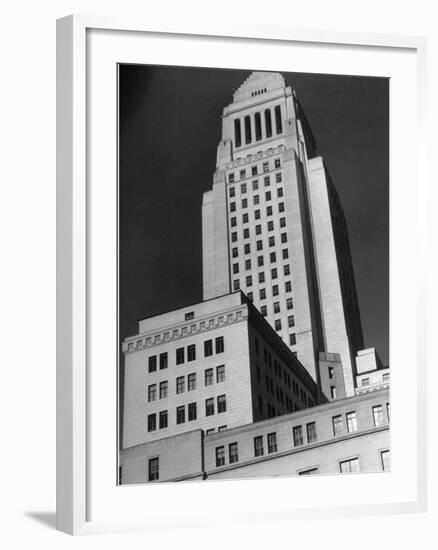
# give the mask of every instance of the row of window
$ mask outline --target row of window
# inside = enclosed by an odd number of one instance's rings
[[[363,378],[361,382],[361,384],[362,386],[366,386],[370,385],[370,378]],[[383,373],[382,380],[384,382],[388,382],[390,377],[389,373],[385,373],[384,375]]]
[[[268,248],[276,247],[275,237],[271,235],[268,239]],[[259,252],[263,251],[263,240],[256,240],[256,251]],[[250,243],[246,243],[243,248],[244,254],[251,254],[251,247]],[[263,256],[257,256],[257,266],[261,268],[264,264],[264,260]],[[233,246],[232,251],[232,258],[238,258],[239,256],[238,248]],[[246,259],[244,264],[245,266],[245,270],[248,270],[252,268],[250,259]],[[281,244],[287,243],[287,233],[282,233],[280,239],[281,237]],[[233,273],[239,273],[239,264],[234,262],[233,267]],[[270,255],[270,259],[275,256]]]
[[[184,364],[186,361],[189,362],[195,361],[197,355],[196,348],[196,344],[192,344],[186,347],[181,347],[176,349],[176,365]],[[158,355],[149,356],[148,361],[148,372],[153,372],[157,371],[157,366],[159,365],[160,370],[168,368],[168,353],[165,352]],[[204,357],[212,356],[214,349],[216,354],[223,353],[224,351],[224,337],[217,337],[214,341],[214,347],[212,339],[204,341]]]
[[[360,472],[360,466],[359,457],[353,457],[339,461],[339,472],[342,474]],[[154,457],[148,460],[148,481],[159,481],[159,457]],[[239,458],[237,441],[228,445],[228,457],[229,465],[238,462]],[[380,451],[380,461],[382,471],[390,471],[390,452],[388,449]],[[226,465],[225,452],[225,446],[220,446],[215,449],[216,467],[220,467]],[[254,456],[259,457],[264,455],[263,436],[258,436],[254,438]],[[267,434],[267,446],[268,454],[277,452],[276,433]],[[319,473],[319,467],[313,467],[298,471],[298,475],[314,475]]]
[[[187,384],[185,376],[180,376],[176,378],[176,393],[180,394],[185,392],[187,387],[187,391],[191,391],[196,390],[197,382],[197,373],[192,373],[187,375]],[[156,400],[159,394],[159,398],[163,399],[168,397],[168,380],[158,383],[150,384],[148,387],[148,402],[152,402]],[[204,382],[205,386],[211,386],[214,382],[214,368],[209,368],[204,371]],[[216,382],[220,383],[225,381],[225,365],[216,366]]]
[[[267,228],[268,232],[274,231],[274,221],[270,219],[267,223]],[[255,232],[256,236],[261,235],[262,233],[262,225],[258,223],[255,227]],[[286,218],[282,216],[279,220],[279,228],[286,228]],[[247,227],[243,229],[243,238],[246,239],[250,237],[250,229],[251,228]],[[238,257],[238,248],[234,247],[232,250],[232,258]],[[257,250],[262,250],[263,246],[262,241],[257,241],[256,246]],[[236,239],[237,241],[237,236]]]
[[[262,180],[263,182],[264,187],[269,187],[273,181],[272,178],[273,177],[276,183],[283,183],[283,175],[281,171],[279,171],[272,175],[264,175],[263,180],[256,179],[252,179],[250,187],[254,193],[260,190],[260,184]],[[244,182],[239,185],[230,185],[228,192],[230,199],[235,199],[237,191],[239,191],[241,196],[246,195],[249,189],[249,182]],[[246,179],[246,170],[244,169],[240,171],[240,176],[241,180]],[[229,176],[229,183],[234,183],[234,175],[232,172]],[[253,176],[257,174],[257,167],[253,167],[252,172]],[[280,168],[279,164],[275,168]],[[269,169],[264,170],[266,173]],[[278,163],[280,162],[278,158]]]
[[[158,413],[152,413],[147,416],[147,431],[150,432],[157,430],[157,415],[158,417],[158,426],[160,430],[168,427],[168,411],[165,410]],[[216,402],[216,410],[218,414],[226,412],[226,395],[221,395],[216,398],[209,398],[205,400],[205,416],[207,417],[215,414],[215,400]],[[178,425],[186,422],[186,405],[181,405],[176,408],[176,424]],[[193,421],[197,419],[197,402],[187,404],[187,421]]]
[[[263,111],[263,113],[257,112],[252,115],[246,115],[242,121],[238,118],[234,119],[234,143],[236,148],[241,147],[244,138],[245,144],[249,144],[255,141],[260,141],[263,137],[268,138],[272,137],[273,133],[273,128],[271,110],[272,109],[268,108]],[[275,131],[277,135],[283,133],[282,124],[281,105],[274,106]],[[264,122],[264,137],[262,134],[262,115]]]
[[[256,206],[260,205],[260,195],[256,193],[253,197],[253,204]],[[241,201],[241,209],[243,210],[248,208],[248,199],[244,197]],[[272,191],[265,191],[265,201],[268,202],[272,200]],[[230,213],[236,212],[237,203],[233,200],[230,204]],[[284,191],[282,187],[278,187],[276,193],[278,198],[282,198],[284,195]],[[281,172],[276,179],[277,183],[281,182]],[[266,187],[270,185],[269,183],[265,183]],[[266,177],[265,180],[269,180]]]
[[[273,216],[273,206],[269,204],[266,208],[266,216],[268,217]],[[254,210],[254,220],[261,220],[261,212],[260,208]],[[242,224],[249,223],[249,216],[248,212],[242,213]],[[237,217],[234,216],[230,218],[230,227],[237,227]],[[278,202],[278,212],[281,213],[285,212],[285,207],[284,202]],[[234,238],[237,242],[237,233],[231,233],[236,235]],[[232,239],[233,240],[233,236]]]

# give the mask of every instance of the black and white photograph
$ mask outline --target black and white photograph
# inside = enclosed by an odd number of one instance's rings
[[[378,77],[168,66],[122,64],[118,65],[118,191],[119,455],[117,476],[119,485],[167,482],[390,472],[389,241],[389,78]]]

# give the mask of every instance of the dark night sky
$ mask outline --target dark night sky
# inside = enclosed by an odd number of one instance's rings
[[[203,192],[211,188],[216,159],[216,148],[220,139],[222,109],[232,101],[232,93],[251,71],[122,65],[120,69],[119,93],[120,107],[120,339],[136,333],[139,319],[202,300],[201,204]],[[295,89],[317,140],[317,154],[323,156],[341,199],[347,220],[366,348],[375,346],[384,363],[388,362],[389,330],[389,79],[292,73],[283,73],[287,83]]]

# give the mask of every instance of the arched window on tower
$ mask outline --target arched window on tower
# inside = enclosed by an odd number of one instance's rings
[[[272,128],[271,113],[270,109],[266,109],[264,113],[265,119],[265,123],[266,137],[268,137],[268,138],[272,136]]]
[[[262,139],[261,119],[260,113],[256,112],[258,113],[255,113],[255,137],[256,141],[258,141]]]
[[[247,144],[251,143],[251,125],[250,116],[246,115],[244,119],[245,129],[245,143]]]
[[[276,130],[277,134],[283,133],[282,132],[282,127],[281,112],[281,108],[279,105],[275,107],[275,112]]]
[[[240,147],[241,145],[241,130],[240,119],[235,119],[234,122],[235,143],[235,147]]]

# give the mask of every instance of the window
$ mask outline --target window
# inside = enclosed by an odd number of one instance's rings
[[[314,475],[318,473],[318,468],[311,468],[297,472],[299,476],[304,475]]]
[[[189,345],[187,349],[187,359],[189,362],[192,361],[196,360],[196,345],[194,344],[190,345]]]
[[[235,227],[237,225],[237,221],[236,217],[232,217],[230,220],[231,227]]]
[[[281,330],[282,325],[281,324],[281,319],[276,319],[275,322],[275,330],[277,331]]]
[[[265,194],[265,199],[266,201],[270,201],[271,199],[271,192],[269,191],[268,190]]]
[[[233,283],[233,287],[235,291],[239,290],[240,288],[240,282],[239,280],[235,280]]]
[[[168,412],[167,410],[165,411],[161,411],[159,414],[159,428],[162,429],[167,428],[168,426]]]
[[[293,309],[293,300],[292,298],[288,298],[286,304],[287,304],[287,308],[288,310]]]
[[[244,247],[244,252],[245,254],[249,254],[250,252],[250,244],[245,244]]]
[[[188,391],[192,391],[196,389],[196,373],[192,373],[188,375]]]
[[[264,112],[265,118],[265,125],[266,137],[268,138],[272,136],[272,128],[271,113],[270,109],[266,109]]]
[[[231,202],[230,205],[230,212],[235,212],[236,210],[236,204],[235,202]]]
[[[264,260],[263,256],[258,256],[257,261],[258,267],[260,267],[264,265]]]
[[[240,119],[235,119],[234,122],[235,143],[236,148],[241,146],[241,130]]]
[[[157,357],[155,356],[150,356],[148,360],[148,371],[151,372],[155,372],[157,369]]]
[[[283,228],[286,226],[286,220],[283,216],[283,218],[280,218],[280,227]]]
[[[265,177],[264,178],[264,186],[266,187],[270,186],[270,178],[271,177],[267,176]]]
[[[276,183],[281,183],[282,181],[282,176],[281,172],[277,173],[276,174]]]
[[[261,118],[260,113],[256,112],[254,116],[255,128],[255,137],[256,141],[257,141],[261,140],[262,136],[261,125]]]
[[[236,247],[232,249],[232,257],[234,258],[238,257],[238,248]]]
[[[286,243],[287,241],[287,235],[286,233],[282,233],[281,236],[281,241],[282,243]]]
[[[227,429],[227,425],[223,425],[218,427],[218,432],[221,432]]]
[[[275,116],[276,132],[277,134],[281,134],[282,132],[282,125],[281,108],[278,104],[275,108]]]
[[[336,399],[336,387],[334,386],[330,386],[330,395],[332,399]]]
[[[358,472],[360,471],[359,466],[359,460],[356,456],[356,458],[354,458],[342,461],[339,463],[340,469],[340,473],[353,473]]]
[[[237,274],[239,271],[239,264],[237,263],[235,264],[233,264],[233,274]]]
[[[383,423],[383,409],[382,405],[376,405],[378,406],[374,406],[372,410],[373,410],[374,424],[376,427],[382,425]]]
[[[253,302],[253,294],[252,292],[248,292],[247,295],[248,300],[252,302]]]
[[[357,421],[356,414],[355,412],[351,412],[346,414],[347,430],[347,432],[351,433],[357,431]]]
[[[238,462],[238,446],[237,442],[236,442],[229,444],[229,463],[231,464],[237,462]]]
[[[235,189],[234,187],[230,187],[229,190],[229,195],[230,197],[234,197],[235,195]],[[230,174],[229,179],[230,183],[234,182],[234,174]]]
[[[260,204],[260,200],[259,195],[254,195],[253,199],[254,203],[254,205],[258,205]]]
[[[360,385],[364,386],[368,386],[370,383],[370,379],[368,378],[363,378],[362,380],[362,384]]]
[[[328,370],[328,375],[330,379],[333,379],[334,375],[334,367],[330,367],[329,365]]]
[[[183,376],[181,376],[176,379],[176,393],[179,394],[183,393],[185,390],[185,377]]]
[[[275,238],[274,236],[270,236],[268,242],[270,247],[273,246],[275,246]]]
[[[253,166],[251,169],[251,172],[252,176],[258,175],[257,174],[257,166]]]
[[[213,368],[210,368],[205,370],[205,386],[208,386],[213,384]]]
[[[207,357],[213,355],[213,345],[212,340],[206,340],[208,341],[204,341],[204,356]]]
[[[225,395],[221,395],[217,397],[217,407],[218,413],[221,413],[226,412],[226,397]]]
[[[278,206],[279,208],[279,212],[284,212],[285,209],[284,204],[282,201],[281,204],[280,202]]]
[[[148,415],[148,420],[147,424],[148,428],[148,432],[155,431],[156,429],[156,414],[154,413]]]
[[[255,457],[263,456],[264,452],[263,445],[263,436],[258,436],[254,438],[254,453]]]
[[[265,276],[264,272],[260,272],[258,275],[259,281],[259,283],[264,283],[265,281]]]
[[[251,125],[250,118],[249,116],[245,116],[244,120],[245,136],[245,143],[247,144],[251,143]]]
[[[209,435],[215,432],[215,428],[211,428],[206,430],[206,435]]]
[[[246,285],[247,287],[251,287],[252,285],[252,277],[251,275],[246,277]]]
[[[246,175],[246,170],[244,169],[242,170],[240,170],[240,179],[245,179]],[[246,186],[245,184],[243,185],[241,187],[241,191],[242,193],[246,193]],[[244,185],[245,185],[245,189],[243,189]]]
[[[390,403],[387,403],[386,406],[387,412],[387,416],[389,422],[390,420]]]
[[[176,351],[176,365],[184,363],[184,348],[178,348]]]
[[[273,296],[277,296],[279,293],[279,289],[278,285],[273,285],[272,290],[272,292]]]
[[[232,232],[231,234],[231,238],[232,242],[236,242],[237,240],[237,232]]]
[[[260,219],[260,210],[256,210],[255,209],[254,214],[255,219]]]
[[[263,172],[268,172],[269,170],[269,164],[268,162],[264,162],[262,166]]]
[[[252,183],[253,189],[254,191],[258,190],[258,180],[254,180]]]
[[[261,233],[261,225],[256,225],[256,235],[260,235]]]
[[[221,446],[216,448],[216,467],[220,467],[225,465],[225,453],[224,446]]]
[[[303,440],[302,425],[293,427],[293,437],[294,445],[295,447],[303,445]]]
[[[185,421],[185,407],[183,406],[178,406],[176,410],[176,423],[179,424],[184,423]]]
[[[276,254],[275,252],[271,252],[270,255],[270,261],[271,263],[275,263],[276,261]]]
[[[385,382],[389,380],[389,375],[390,377],[389,373],[385,373],[384,375],[383,373],[382,380]]]
[[[282,258],[284,259],[288,259],[289,257],[289,253],[288,249],[283,249],[282,252]]]
[[[154,401],[156,400],[157,392],[157,388],[156,384],[153,384],[148,386],[148,402]]]
[[[244,214],[243,214],[242,218],[242,222],[244,223],[248,223],[249,219],[248,214],[246,213]]]
[[[390,471],[390,451],[388,450],[383,450],[385,451],[381,451],[380,456],[381,454],[381,460],[382,470],[385,471]]]
[[[309,422],[311,423],[307,423],[306,427],[307,435],[307,440],[309,444],[317,441],[316,428],[316,423],[314,422]]]
[[[225,381],[225,366],[223,365],[221,365],[216,368],[216,381],[217,383],[221,383]]]
[[[269,433],[267,436],[268,453],[272,453],[277,452],[277,444],[276,433]]]
[[[210,399],[206,399],[205,403],[206,407],[206,416],[209,416],[214,415],[214,398],[208,398]]]
[[[164,382],[160,382],[160,387],[159,391],[160,393],[159,395],[160,399],[167,398],[168,394],[168,382],[166,381],[162,381]]]
[[[276,160],[275,158],[274,165],[276,169],[277,169],[281,167],[281,162],[279,158],[277,158]]]
[[[278,302],[274,302],[274,313],[279,313],[280,311],[280,303]]]
[[[242,199],[242,201],[241,205],[242,209],[243,209],[247,208],[248,204],[248,200],[249,199],[246,198]]]
[[[196,420],[197,416],[197,406],[196,402],[192,403],[189,403],[188,406],[188,421],[191,421]]]
[[[161,353],[159,357],[160,370],[166,369],[168,366],[168,355],[166,351],[165,353]]]
[[[148,460],[148,480],[151,481],[155,481],[159,479],[159,457],[155,457]]]
[[[273,206],[268,206],[266,210],[267,216],[271,216],[273,212],[272,207]]]
[[[224,351],[224,338],[222,337],[217,337],[215,340],[215,350],[217,354],[219,353],[223,353]]]
[[[333,417],[332,418],[333,432],[334,436],[337,436],[342,434],[343,428],[343,423],[341,414]]]
[[[257,251],[259,251],[263,249],[263,242],[260,240],[259,239],[256,243],[256,247]]]
[[[297,334],[293,333],[289,335],[289,341],[290,345],[296,345],[296,335]]]
[[[290,275],[290,265],[286,264],[285,266],[284,264],[284,274],[285,276]]]
[[[267,307],[268,306],[264,305],[262,306],[261,307],[260,312],[262,316],[267,316]]]

